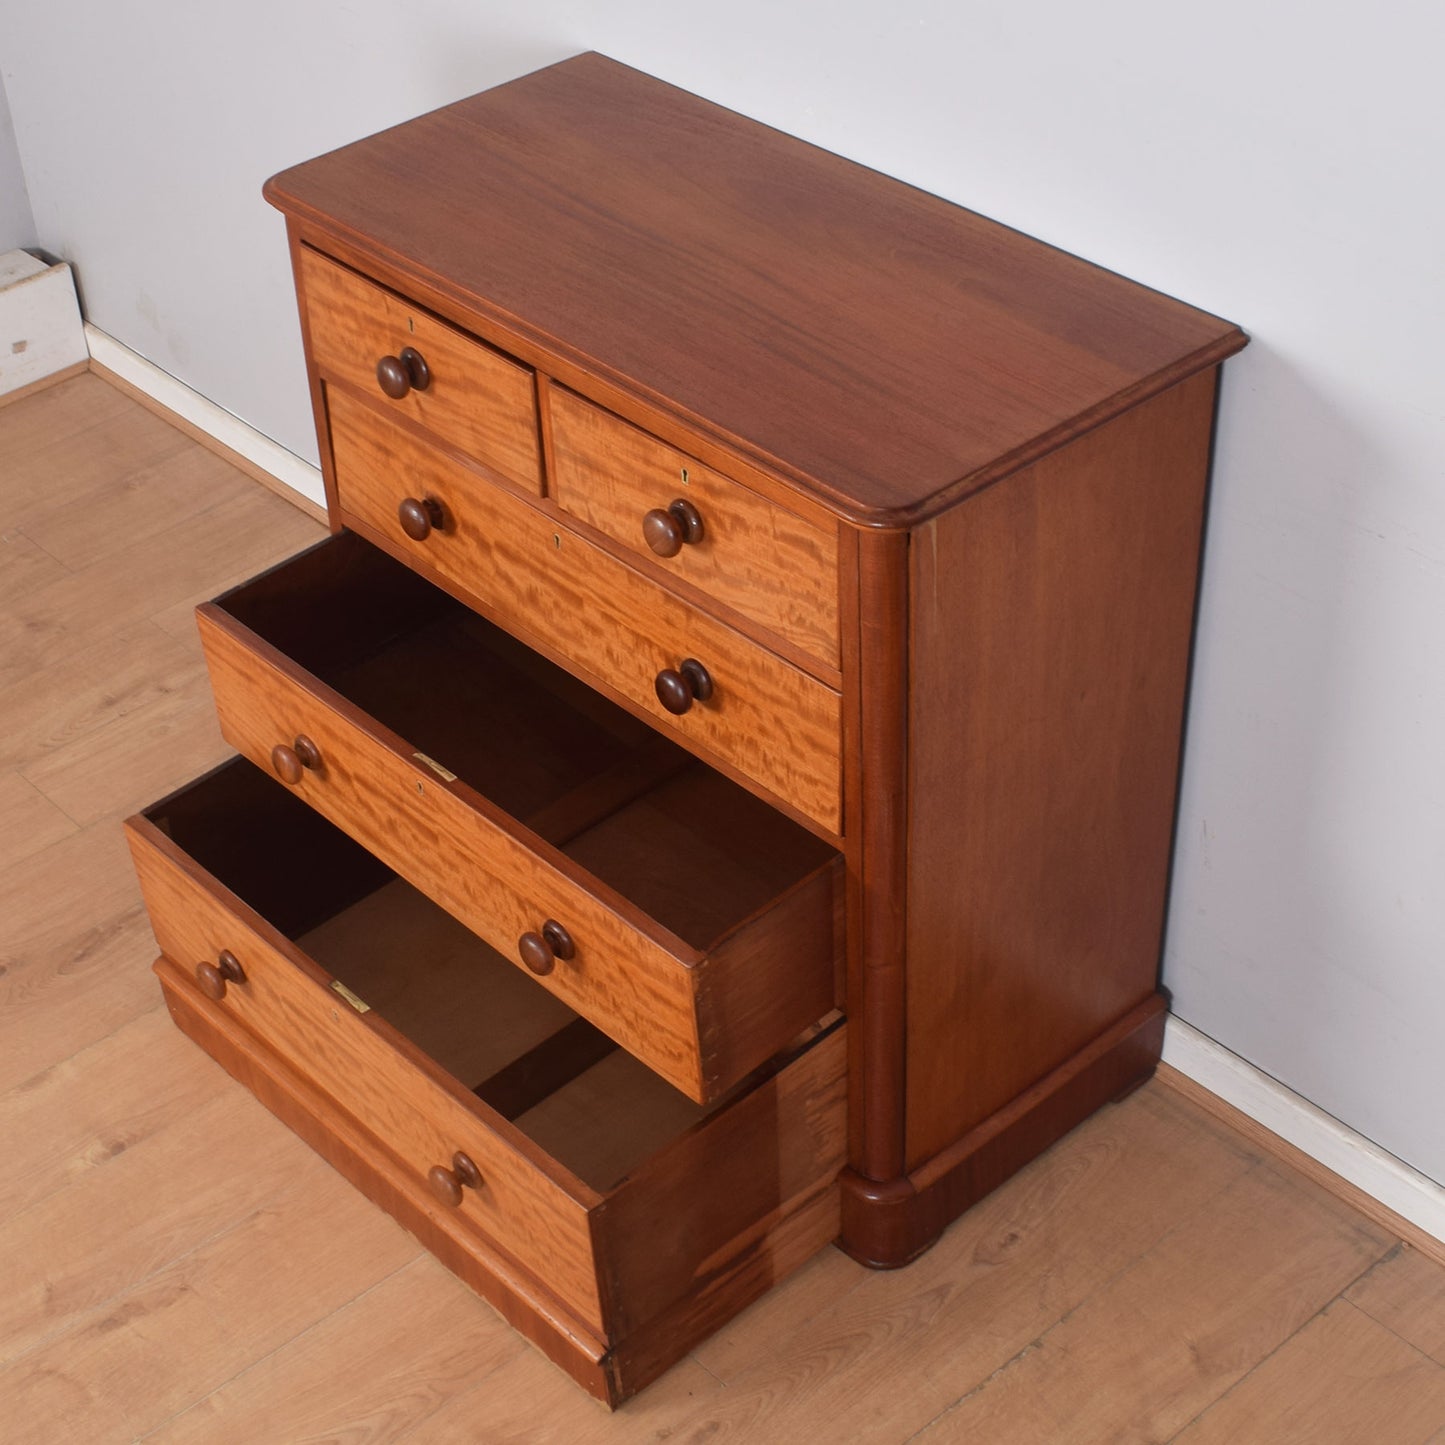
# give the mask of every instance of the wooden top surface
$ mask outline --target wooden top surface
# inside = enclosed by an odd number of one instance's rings
[[[445,295],[775,468],[845,515],[877,524],[918,518],[1246,343],[1238,328],[925,193],[690,95],[597,54],[583,54],[280,173],[265,188],[271,203]]]

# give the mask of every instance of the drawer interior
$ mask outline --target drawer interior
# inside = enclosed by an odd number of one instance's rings
[[[401,1034],[477,1097],[504,1116],[575,1176],[603,1194],[713,1109],[693,1104],[279,784],[243,760],[234,760],[149,809],[145,815],[203,869],[276,927],[344,991],[339,996]]]
[[[217,607],[402,739],[407,748],[457,778],[548,841],[694,948],[704,951],[836,856],[829,846],[590,688],[353,534],[341,534],[224,596]]]

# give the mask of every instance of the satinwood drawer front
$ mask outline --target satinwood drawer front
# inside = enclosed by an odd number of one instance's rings
[[[841,831],[841,704],[839,692],[572,532],[558,521],[390,422],[370,406],[338,392],[330,397],[331,437],[341,519],[443,584],[508,630],[542,647],[580,675],[642,712],[690,747],[736,771],[833,835]],[[686,663],[700,663],[711,685],[705,697],[691,681]],[[659,693],[663,673],[672,684],[670,708]],[[419,510],[430,519],[424,528],[411,525]]]
[[[835,669],[839,666],[838,591],[838,531],[836,521],[817,522],[764,497],[569,391],[554,386],[549,393],[554,465],[550,486],[560,506],[654,563]]]
[[[530,370],[400,297],[306,248],[299,253],[297,279],[308,327],[312,358],[325,382],[341,381],[372,395],[400,416],[428,428],[442,443],[465,454],[501,478],[529,492],[540,492],[541,472],[534,378]]]
[[[635,1389],[666,1355],[667,1339],[648,1339],[648,1325],[770,1224],[780,1205],[811,1197],[817,1247],[837,1225],[835,1174],[842,1160],[844,1126],[842,1030],[818,1028],[725,1105],[709,1110],[685,1100],[341,833],[243,761],[235,760],[127,823],[130,844],[163,958],[157,968],[175,1009],[245,1035],[324,1104],[317,1115],[344,1115],[371,1138],[394,1186],[460,1247],[503,1262],[503,1273],[562,1303],[548,1312],[614,1354],[614,1387]],[[739,1154],[767,1158],[772,1168],[735,1169]]]
[[[713,1100],[835,1006],[841,933],[842,860],[826,844],[363,541],[345,533],[199,610],[199,620],[222,730],[228,740],[576,1010],[693,1099]]]

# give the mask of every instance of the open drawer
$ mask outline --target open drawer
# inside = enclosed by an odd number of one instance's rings
[[[343,533],[198,610],[222,732],[230,742],[518,965],[533,970],[547,989],[697,1102],[714,1100],[836,1005],[843,863],[826,844],[365,542]]]
[[[837,1232],[836,1177],[844,1152],[844,1064],[841,1026],[816,1026],[726,1100],[709,1108],[688,1101],[289,792],[236,759],[126,824],[142,889],[163,956],[156,966],[175,1019],[282,1116],[595,1392],[616,1403]]]

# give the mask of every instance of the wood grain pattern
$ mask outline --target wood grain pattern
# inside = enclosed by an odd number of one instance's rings
[[[421,1190],[428,1169],[461,1148],[478,1162],[487,1186],[468,1193],[460,1210],[447,1211],[433,1202],[438,1229],[464,1237],[476,1231],[512,1255],[598,1329],[602,1324],[586,1216],[596,1197],[564,1171],[543,1172],[536,1155],[518,1147],[513,1129],[481,1104],[418,1057],[402,1058],[390,1030],[358,1014],[329,991],[320,972],[219,883],[207,877],[145,819],[132,819],[127,829],[150,916],[162,949],[175,968],[171,989],[188,987],[183,970],[227,947],[243,962],[248,982],[230,988],[219,1010],[238,1022],[331,1100],[331,1110],[348,1112],[386,1145]]]
[[[1445,1366],[1445,1266],[1405,1244],[1348,1290],[1346,1297],[1351,1303],[1441,1366]]]
[[[850,1164],[862,1177],[883,1182],[899,1178],[905,1163],[904,1031],[907,982],[908,776],[908,659],[902,640],[907,636],[910,537],[904,533],[878,531],[856,534],[851,556],[856,566],[848,593],[856,609],[846,633],[846,815],[848,874],[847,1008],[853,1023],[850,1068]]]
[[[1179,1445],[1232,1445],[1246,1439],[1286,1445],[1428,1445],[1445,1426],[1445,1370],[1344,1301],[1338,1301],[1316,1318],[1175,1438]]]
[[[7,770],[0,774],[0,869],[5,869],[14,863],[77,831],[77,823],[20,774]]]
[[[187,610],[212,592],[217,576],[230,571],[250,572],[315,539],[315,524],[274,497],[254,493],[235,497],[207,510],[185,513],[175,525],[142,538],[128,552],[112,552],[78,572],[66,572],[24,590],[0,612],[0,690],[73,656],[108,634],[152,620],[167,609],[183,604]]]
[[[859,518],[898,520],[941,505],[980,476],[1017,463],[1244,344],[1238,329],[940,200],[712,105],[598,55],[579,56],[291,169],[267,183],[266,197],[285,211],[451,300],[458,313],[514,332],[529,362],[553,353],[579,372],[663,405],[709,436],[735,440],[753,460],[794,473],[808,492]]]
[[[915,1166],[993,1113],[1150,994],[1157,982],[1214,389],[1212,374],[1193,379],[926,525],[911,545],[907,1077],[909,1166]]]
[[[166,530],[175,525],[188,501],[204,495],[212,506],[254,496],[254,486],[245,474],[218,456],[177,448],[165,427],[153,444],[153,458],[136,457],[121,486],[101,484],[90,494],[28,522],[26,535],[70,571],[78,571],[100,561],[122,546]]]
[[[69,1438],[94,1442],[135,1440],[232,1377],[236,1368],[236,1337],[244,1333],[258,1351],[287,1349],[295,1338],[420,1254],[418,1245],[296,1141],[280,1138],[257,1172],[266,1183],[266,1204],[232,1220],[216,1218],[209,1233],[175,1220],[174,1257],[83,1313],[68,1328],[42,1342],[0,1377],[0,1392],[6,1400],[6,1445],[51,1445],[59,1421]],[[222,1112],[254,1111],[257,1126],[276,1132],[261,1110],[239,1095],[225,1075],[168,1024],[158,1007],[152,1043],[165,1047],[167,1038],[196,1056],[216,1086],[231,1094]],[[256,1290],[257,1277],[284,1274],[288,1288]],[[142,1397],[129,1386],[140,1378],[150,1382]]]
[[[168,426],[195,442],[224,467],[257,483],[313,521],[323,524],[327,521],[326,510],[275,476],[255,461],[232,448],[211,433],[180,415],[131,382],[92,359],[87,368],[105,380],[106,384],[128,396],[140,406],[162,418]],[[206,469],[206,460],[192,452],[183,453],[197,468]]]
[[[1282,1198],[1266,1170],[1253,1172],[1221,1193],[1193,1237],[1168,1236],[918,1437],[922,1443],[987,1439],[1002,1445],[1048,1440],[1053,1445],[1084,1445],[1107,1439],[1169,1439],[1299,1329],[1388,1248],[1389,1240],[1320,1193]],[[1149,1327],[1179,1297],[1188,1297],[1198,1327],[1187,1340]]]
[[[822,868],[805,885],[810,904],[766,911],[745,923],[758,945],[724,949],[702,969],[703,955],[461,783],[447,784],[413,755],[415,751],[289,662],[213,605],[201,610],[200,623],[224,735],[258,766],[268,770],[275,742],[304,733],[319,745],[324,767],[304,774],[294,791],[516,963],[516,940],[552,916],[564,921],[578,949],[540,982],[699,1103],[713,1100],[832,1004],[834,964],[832,877]],[[735,977],[747,1006],[734,1013],[724,1001]],[[787,972],[774,967],[778,958],[790,960]]]
[[[442,443],[463,452],[501,478],[532,492],[541,491],[541,464],[533,379],[529,370],[314,251],[301,246],[297,258],[297,278],[308,320],[311,359],[323,378],[342,380],[433,432]],[[432,377],[426,388],[395,399],[383,396],[376,381],[377,360],[412,346],[425,356]]]
[[[260,1440],[302,1439],[336,1430],[336,1421],[349,1416],[361,1425],[357,1439],[399,1439],[456,1394],[479,1385],[495,1370],[520,1354],[532,1355],[543,1372],[548,1367],[504,1321],[477,1305],[476,1298],[435,1260],[423,1254],[364,1295],[330,1314],[318,1325],[238,1374],[156,1432],[147,1445],[253,1445]]]
[[[462,600],[625,704],[704,757],[720,758],[833,833],[841,827],[838,693],[708,616],[444,455],[432,450],[345,395],[332,393],[330,405],[342,519],[403,560],[440,579]],[[713,700],[678,717],[666,711],[654,693],[657,673],[690,657],[703,661],[717,685]],[[399,499],[417,489],[439,501],[448,519],[445,530],[419,542],[404,535],[395,515]],[[788,748],[773,745],[785,735]]]
[[[695,459],[564,389],[551,386],[549,393],[555,462],[549,488],[563,510],[597,528],[669,578],[681,579],[793,642],[831,667],[839,667],[838,570],[837,524],[819,525],[766,499]],[[657,558],[643,539],[643,515],[680,497],[695,505],[703,520],[703,537],[666,559]]]
[[[204,670],[197,648],[183,646],[148,619],[113,631],[105,630],[89,637],[79,648],[41,662],[35,670],[0,692],[0,704],[8,723],[0,747],[0,764],[22,768],[168,696]]]
[[[185,438],[157,417],[142,414],[99,376],[82,376],[8,410],[0,437],[0,504],[5,510],[8,530],[19,530],[92,498],[110,497],[112,504],[127,491],[123,479],[157,465],[186,447]],[[206,510],[192,505],[184,513]]]
[[[141,1279],[165,1268],[204,1239],[237,1226],[255,1212],[316,1179],[314,1165],[286,1150],[267,1156],[268,1120],[250,1105],[216,1094],[171,1127],[138,1144],[104,1169],[88,1170],[65,1190],[0,1222],[0,1365],[19,1360],[51,1338],[82,1325],[96,1311]],[[253,1156],[253,1167],[229,1179],[194,1165],[207,1154],[208,1142],[224,1134]],[[189,1173],[201,1175],[189,1188],[167,1190],[160,1184]]]
[[[32,397],[40,393],[83,374],[91,369],[91,361],[82,360],[6,393],[0,397],[0,410]]]
[[[798,1201],[827,1192],[833,1203],[825,1214],[836,1227],[836,1176],[844,1158],[846,1030],[838,1024],[795,1061],[686,1134],[635,1171],[604,1202],[598,1212],[610,1306],[619,1338],[627,1338],[685,1298],[696,1311],[713,1276],[729,1274],[742,1256],[758,1248],[759,1238],[798,1209]],[[813,1248],[821,1248],[837,1230],[815,1236]]]
[[[218,1072],[171,1030],[161,1028],[156,1007],[28,1080],[28,1087],[0,1092],[0,1134],[8,1146],[0,1165],[0,1218],[11,1218],[58,1195],[92,1171],[102,1169],[205,1105],[227,1086]],[[148,1078],[132,1068],[137,1052],[147,1052],[156,1066]]]
[[[170,691],[127,712],[110,727],[93,731],[53,749],[24,768],[25,776],[83,826],[105,818],[117,819],[144,805],[165,788],[179,766],[195,773],[219,762],[228,752],[218,730],[204,671],[191,664],[185,678]]]
[[[1278,1160],[1284,1166],[1326,1189],[1433,1262],[1435,1266],[1445,1271],[1445,1239],[1436,1237],[1272,1131],[1202,1085],[1163,1062],[1156,1071],[1160,1081],[1224,1124],[1264,1153]]]

